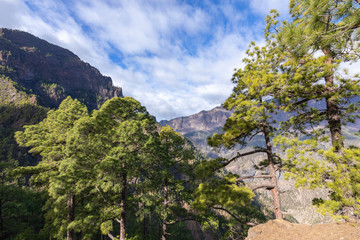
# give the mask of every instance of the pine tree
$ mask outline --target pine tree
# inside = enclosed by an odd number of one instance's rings
[[[342,131],[342,126],[349,122],[354,122],[360,109],[358,104],[354,100],[359,94],[360,86],[358,76],[349,76],[346,71],[342,74],[340,64],[356,62],[359,58],[360,3],[356,1],[292,0],[290,4],[290,12],[293,19],[289,22],[285,21],[277,31],[277,38],[287,59],[283,66],[286,77],[282,78],[283,85],[276,84],[278,93],[276,97],[281,104],[283,110],[290,113],[291,117],[282,124],[284,134],[276,139],[276,142],[282,144],[287,153],[287,158],[284,163],[289,176],[294,177],[298,186],[319,187],[326,187],[330,189],[330,200],[318,199],[314,201],[323,213],[328,212],[335,215],[359,216],[358,196],[358,177],[356,173],[359,166],[358,150],[354,148],[348,148],[344,143],[345,137]],[[330,148],[328,144],[330,139]]]
[[[96,196],[91,203],[87,203],[91,209],[95,203],[97,209],[98,219],[101,225],[101,232],[107,235],[112,239],[117,239],[124,240],[128,237],[127,226],[127,215],[132,206],[134,210],[139,207],[141,193],[138,187],[140,182],[145,181],[147,170],[158,160],[154,158],[157,148],[160,144],[156,125],[154,120],[140,103],[134,99],[129,97],[124,98],[114,98],[106,102],[98,111],[94,111],[90,118],[83,118],[77,125],[70,138],[68,151],[72,153],[73,158],[82,169],[84,178],[76,183],[77,188],[92,188],[92,193],[96,192]],[[113,223],[118,221],[120,229],[120,234],[118,237],[114,234]]]
[[[299,0],[290,0],[290,12],[293,19],[291,22],[285,22],[280,29],[278,36],[279,41],[283,43],[284,50],[291,53],[292,59],[288,63],[293,73],[292,77],[282,90],[291,100],[287,104],[289,110],[296,110],[300,113],[295,122],[302,124],[317,121],[327,120],[332,144],[336,152],[340,151],[345,146],[341,127],[350,116],[348,115],[360,109],[354,107],[354,104],[349,104],[349,99],[357,95],[359,91],[359,83],[352,78],[342,77],[339,73],[339,63],[353,62],[359,59],[360,47],[359,41],[360,27],[360,2],[351,0],[342,1],[336,0],[313,0],[309,1]],[[304,107],[310,100],[325,101],[326,106],[324,111]],[[313,57],[316,52],[322,53],[320,57]],[[324,79],[324,84],[318,82]]]
[[[261,153],[266,154],[266,160],[260,164],[267,166],[269,170],[269,175],[251,176],[245,176],[238,178],[238,181],[250,178],[266,178],[270,179],[270,184],[263,184],[251,187],[253,191],[262,188],[271,189],[274,203],[274,211],[276,219],[282,219],[283,215],[281,209],[279,188],[277,182],[277,173],[279,161],[273,151],[272,138],[276,132],[276,121],[274,116],[277,112],[278,107],[278,103],[274,97],[275,84],[282,76],[280,67],[283,60],[281,55],[277,53],[276,43],[269,37],[266,46],[262,47],[257,47],[253,42],[247,52],[248,57],[243,60],[246,65],[243,69],[237,70],[233,76],[233,81],[236,85],[231,96],[224,103],[225,108],[233,111],[232,115],[228,118],[223,128],[224,133],[215,135],[207,140],[209,144],[216,147],[223,146],[227,148],[233,148],[240,145],[243,149],[251,139],[257,136],[262,136],[266,145],[256,146],[253,150],[243,153],[238,152],[236,156],[222,163],[225,166],[234,161],[242,157]]]
[[[47,191],[50,197],[46,205],[48,207],[47,218],[47,222],[53,229],[52,236],[59,238],[63,238],[66,233],[68,239],[74,239],[75,233],[71,225],[75,218],[75,208],[77,204],[75,197],[75,190],[73,187],[76,181],[75,169],[71,168],[72,161],[66,150],[67,139],[77,120],[88,116],[88,112],[86,106],[68,96],[61,104],[57,110],[50,110],[44,120],[37,124],[33,125],[24,126],[24,131],[16,132],[15,136],[19,146],[30,147],[30,152],[36,154],[41,154],[42,160],[35,166],[21,167],[13,171],[18,174],[32,173],[31,183],[34,188]]]
[[[162,127],[160,134],[160,140],[163,153],[163,159],[155,169],[158,181],[153,181],[157,186],[157,188],[161,195],[162,203],[160,206],[160,214],[162,217],[162,234],[161,239],[166,240],[168,235],[167,226],[181,221],[192,220],[196,219],[185,209],[186,206],[190,206],[190,199],[192,190],[195,186],[194,177],[192,173],[192,170],[195,164],[195,160],[194,149],[187,143],[185,138],[177,133],[170,127]]]

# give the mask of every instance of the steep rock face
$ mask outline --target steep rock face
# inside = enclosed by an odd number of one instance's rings
[[[204,131],[208,131],[212,130],[216,128],[221,128],[224,124],[226,120],[232,113],[219,106],[209,111],[202,111],[196,114],[186,117],[182,117],[173,119],[169,121],[164,120],[159,122],[163,126],[168,125],[178,132],[183,134],[187,134],[193,132]]]
[[[105,101],[113,97],[122,97],[122,89],[113,86],[111,78],[103,76],[97,69],[84,62],[78,57],[70,51],[49,43],[25,32],[14,30],[4,29],[0,29],[0,75],[7,76],[20,87],[36,95],[39,104],[46,107],[57,107],[65,97],[69,95],[82,101],[91,109],[97,108]]]

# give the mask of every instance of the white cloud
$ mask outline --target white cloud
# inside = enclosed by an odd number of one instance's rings
[[[17,22],[22,13],[26,12],[26,6],[22,1],[18,0],[2,0],[0,4],[0,26],[4,27],[13,28],[17,27]]]
[[[229,95],[233,86],[230,81],[234,68],[241,66],[244,54],[247,44],[242,45],[238,44],[246,41],[242,38],[235,35],[229,35],[215,41],[211,47],[199,49],[199,54],[195,56],[186,56],[182,55],[169,58],[164,58],[156,57],[150,58],[142,57],[136,58],[137,64],[142,68],[137,71],[145,73],[140,76],[134,77],[131,83],[123,82],[124,90],[126,95],[126,89],[131,89],[131,94],[147,105],[150,112],[157,112],[159,119],[192,114],[204,109],[210,109],[221,104]],[[150,81],[155,88],[150,87]],[[111,76],[117,76],[114,72]],[[145,91],[148,89],[152,91]]]
[[[192,8],[186,5],[180,5],[175,1],[157,1],[153,2],[143,1],[120,1],[115,4],[110,4],[100,1],[93,1],[89,4],[86,2],[78,2],[76,7],[79,18],[94,29],[99,40],[112,43],[117,48],[126,54],[142,54],[147,51],[154,52],[160,52],[166,50],[170,47],[169,41],[177,31],[185,31],[190,34],[198,33],[206,20],[206,16],[201,10]]]
[[[67,7],[62,1],[38,0],[31,1],[35,9],[30,8],[22,2],[17,0],[11,1],[0,0],[0,9],[5,15],[0,16],[0,20],[9,18],[9,22],[1,21],[5,27],[18,28],[29,32],[52,43],[59,45],[72,51],[81,58],[99,69],[104,75],[111,76],[115,85],[123,87],[124,96],[133,96],[146,106],[150,113],[155,115],[159,120],[188,115],[220,105],[229,95],[233,86],[230,80],[233,73],[233,69],[242,65],[241,61],[250,41],[261,38],[262,34],[259,25],[249,26],[241,21],[247,18],[246,10],[236,13],[228,2],[221,5],[221,11],[214,6],[209,5],[207,10],[187,5],[182,2],[173,0],[169,1],[161,0],[148,2],[144,0],[132,1],[106,1],[94,0],[90,1],[80,0]],[[227,17],[226,26],[218,25],[217,20],[212,18],[212,14],[222,14]],[[110,51],[114,54],[119,54],[124,63],[120,66],[111,61],[109,57]],[[187,48],[186,44],[191,44],[193,49]],[[203,44],[206,37],[210,39]]]

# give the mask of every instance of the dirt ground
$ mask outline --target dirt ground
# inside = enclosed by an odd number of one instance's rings
[[[310,225],[302,224],[298,224],[292,223],[282,220],[272,220],[266,223],[258,225],[250,229],[248,236],[245,240],[360,240],[360,223],[331,223]]]

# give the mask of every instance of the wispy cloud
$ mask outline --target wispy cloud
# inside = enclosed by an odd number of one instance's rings
[[[165,119],[192,114],[204,109],[210,109],[222,103],[229,95],[232,89],[231,78],[234,68],[239,66],[249,43],[254,40],[262,41],[262,32],[264,14],[269,6],[266,1],[230,1],[193,1],[159,0],[154,1],[136,0],[108,1],[94,0],[65,0],[61,1],[45,0],[22,1],[18,0],[1,0],[0,5],[0,21],[3,27],[18,28],[32,33],[53,43],[69,49],[98,69],[104,74],[112,77],[114,84],[123,87],[124,95],[136,97],[153,114],[159,119]],[[273,0],[274,7],[282,7],[281,2]]]
[[[79,18],[83,23],[90,27],[96,35],[95,37],[103,41],[109,42],[122,52],[131,55],[142,54],[147,52],[156,53],[166,53],[172,45],[177,43],[175,38],[178,32],[184,32],[185,34],[192,35],[202,31],[202,27],[206,22],[206,15],[199,9],[195,9],[187,5],[183,5],[171,0],[169,1],[121,1],[111,4],[100,1],[92,1],[89,5],[87,1],[76,2],[76,11]]]

